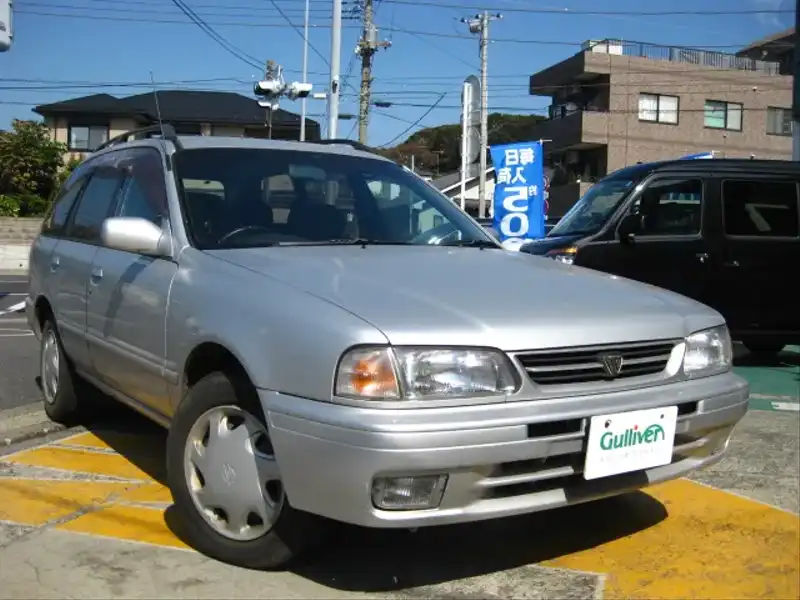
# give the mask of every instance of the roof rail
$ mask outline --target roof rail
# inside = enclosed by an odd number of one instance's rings
[[[99,146],[94,150],[95,152],[120,144],[135,140],[157,137],[171,141],[178,149],[182,148],[173,125],[164,123],[166,124],[157,124],[128,131],[120,135],[114,137]]]
[[[358,150],[375,154],[373,149],[359,142],[348,139],[341,139],[335,138],[333,139],[322,139],[313,141],[312,143],[331,145],[346,145]]]

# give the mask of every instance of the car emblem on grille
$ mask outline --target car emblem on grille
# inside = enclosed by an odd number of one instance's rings
[[[610,378],[614,378],[618,376],[621,370],[623,363],[623,357],[618,354],[607,353],[598,355],[599,360],[607,377]]]

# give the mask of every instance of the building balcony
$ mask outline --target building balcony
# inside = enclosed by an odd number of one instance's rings
[[[571,110],[564,106],[550,107],[550,116],[548,120],[538,122],[531,129],[531,139],[537,139],[546,140],[545,149],[547,153],[573,149],[587,148],[608,143],[608,112],[604,110],[588,108],[575,109]]]
[[[702,49],[697,49],[674,46],[665,46],[651,43],[607,39],[585,41],[582,50],[571,57],[530,76],[530,94],[552,96],[566,85],[578,85],[590,81],[599,75],[606,75],[617,69],[625,69],[631,59],[672,63],[681,68],[704,67],[715,70],[731,70],[757,73],[763,75],[781,75],[780,62],[758,60],[745,56]],[[620,64],[619,59],[627,59]]]

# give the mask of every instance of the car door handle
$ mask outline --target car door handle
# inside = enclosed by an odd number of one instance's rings
[[[50,268],[51,272],[54,272],[59,268],[60,264],[60,258],[57,256],[51,258]]]
[[[93,283],[98,283],[103,277],[103,270],[100,268],[94,268],[91,272],[91,279]]]
[[[696,254],[696,256],[701,263],[706,263],[709,257],[710,256],[706,253],[700,253]]]

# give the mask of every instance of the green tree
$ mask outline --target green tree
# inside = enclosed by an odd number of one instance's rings
[[[36,216],[44,212],[58,185],[60,172],[64,169],[63,156],[67,149],[65,145],[52,140],[48,128],[42,123],[14,119],[11,131],[0,132],[0,211],[15,216]]]
[[[380,154],[409,166],[411,154],[415,157],[416,164],[441,173],[456,172],[460,167],[461,126],[457,124],[447,124],[434,127],[421,129],[413,134],[405,141],[395,147],[377,150]],[[488,119],[489,146],[494,145],[535,140],[532,127],[546,118],[540,115],[522,115],[499,113],[490,113]]]

